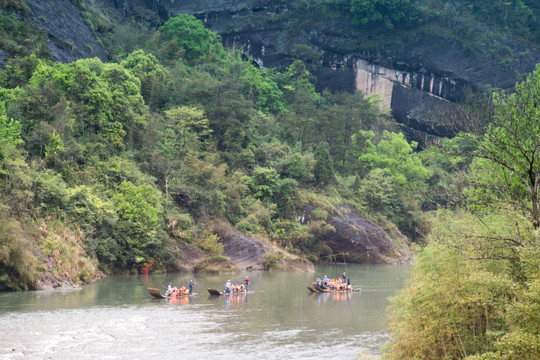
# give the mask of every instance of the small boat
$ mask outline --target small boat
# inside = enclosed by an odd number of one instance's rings
[[[362,290],[359,288],[339,289],[332,289],[323,285],[319,286],[316,282],[312,282],[313,287],[308,286],[307,288],[312,292],[330,293],[341,292],[358,292]]]
[[[193,296],[198,295],[198,293],[194,293],[188,294],[190,293],[185,294],[173,295],[174,296],[163,295],[161,294],[159,289],[153,288],[148,288],[148,292],[152,297],[159,298],[170,298],[188,296]]]
[[[242,291],[227,293],[218,291],[220,290],[209,288],[207,289],[210,295],[214,295],[218,296],[223,295],[229,295],[244,294],[253,293],[253,291],[248,291],[242,290]]]

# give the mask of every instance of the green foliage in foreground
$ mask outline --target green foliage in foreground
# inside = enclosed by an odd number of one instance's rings
[[[526,79],[516,85],[516,92],[510,95],[494,94],[493,119],[484,124],[476,118],[474,122],[483,125],[475,129],[476,133],[464,134],[444,146],[461,151],[467,147],[474,158],[466,174],[451,187],[446,182],[448,177],[441,168],[436,169],[441,189],[451,190],[461,198],[452,209],[440,209],[434,212],[426,240],[428,245],[417,256],[412,276],[404,290],[393,299],[390,311],[393,338],[386,353],[387,359],[535,359],[540,358],[540,333],[538,313],[540,301],[540,239],[538,231],[538,174],[540,137],[538,103],[538,89],[540,85],[540,67]],[[463,168],[463,158],[457,154],[445,159],[459,168]],[[428,152],[423,158],[432,161],[441,156]]]
[[[386,354],[387,359],[415,358],[420,359],[531,359],[540,357],[540,349],[537,345],[539,336],[535,310],[540,302],[538,261],[540,249],[530,226],[521,219],[516,227],[515,216],[501,216],[493,215],[481,218],[483,224],[477,223],[478,217],[468,214],[439,213],[433,224],[434,229],[430,244],[419,253],[410,279],[405,289],[391,301],[391,329],[394,335]],[[521,239],[522,245],[517,248],[510,238]]]
[[[540,64],[536,70],[523,81],[516,84],[515,94],[507,95],[500,93],[494,93],[494,119],[488,126],[484,134],[480,136],[466,134],[462,135],[466,140],[470,140],[477,148],[478,157],[471,166],[475,174],[473,186],[469,189],[469,195],[478,206],[485,207],[504,207],[510,204],[526,213],[536,229],[540,229],[540,106]]]

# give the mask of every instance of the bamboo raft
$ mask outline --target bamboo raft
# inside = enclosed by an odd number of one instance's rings
[[[157,298],[161,298],[159,299],[166,298],[180,297],[189,296],[193,296],[198,295],[198,293],[194,293],[190,294],[189,293],[185,294],[181,294],[172,296],[169,296],[161,294],[159,289],[153,288],[148,288],[148,292],[152,297]]]
[[[352,292],[358,292],[362,290],[359,288],[354,288],[341,290],[337,289],[331,289],[323,285],[319,287],[315,281],[312,286],[314,287],[307,286],[308,290],[309,290],[314,293],[331,293]]]
[[[245,291],[245,290],[238,292],[234,292],[228,293],[220,292],[219,290],[211,288],[209,288],[207,289],[210,295],[214,295],[218,296],[223,295],[227,295],[244,294],[253,293],[253,291]]]

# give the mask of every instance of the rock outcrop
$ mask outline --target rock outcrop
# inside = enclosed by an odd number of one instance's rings
[[[280,252],[263,240],[253,237],[249,237],[227,224],[220,223],[215,226],[214,230],[220,238],[220,242],[224,245],[224,249],[223,256],[227,257],[233,261],[240,269],[255,270],[262,270],[266,268],[264,262],[266,256]],[[273,270],[315,272],[314,265],[310,262],[304,260],[292,255],[281,252],[281,254],[272,267]]]
[[[64,63],[71,62],[80,59],[98,57],[103,61],[107,61],[107,55],[86,24],[78,9],[68,0],[42,1],[44,0],[24,0],[30,9],[31,13],[31,17],[36,26],[42,29],[47,33],[49,40],[47,46],[52,55],[53,60]]]
[[[406,237],[402,235],[396,230],[387,232],[370,220],[361,216],[351,208],[347,207],[341,209],[343,215],[330,217],[328,222],[336,229],[335,233],[329,234],[326,240],[327,243],[336,254],[344,253],[346,262],[377,264],[382,263],[391,264],[402,264],[411,263],[413,258],[413,253],[410,248],[410,243]]]
[[[172,270],[186,272],[193,272],[197,264],[209,258],[210,256],[208,253],[190,244],[184,243],[178,243],[180,256],[178,258],[175,262],[174,267]]]
[[[410,241],[396,229],[384,230],[372,221],[360,215],[351,206],[343,206],[338,209],[338,214],[328,216],[327,223],[331,225],[335,228],[335,232],[329,233],[323,241],[332,249],[332,253],[338,258],[350,263],[377,264],[408,264],[412,262],[413,258]],[[315,208],[311,205],[306,205],[299,220],[303,223],[309,223],[311,220],[311,213]]]

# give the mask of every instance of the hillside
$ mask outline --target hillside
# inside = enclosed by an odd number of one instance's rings
[[[411,262],[409,243],[422,237],[428,227],[425,211],[454,200],[452,172],[467,169],[470,159],[437,159],[434,153],[417,154],[418,139],[424,147],[449,131],[429,118],[437,105],[463,100],[469,89],[478,91],[489,84],[511,89],[516,75],[530,71],[539,58],[534,46],[534,32],[527,38],[513,38],[515,31],[504,34],[494,26],[471,20],[471,25],[499,38],[472,53],[472,45],[453,35],[432,32],[417,20],[434,9],[421,9],[407,18],[364,21],[335,2],[263,2],[259,1],[178,3],[142,1],[60,1],[50,2],[10,0],[2,3],[2,27],[8,35],[1,44],[0,113],[4,128],[1,153],[3,233],[9,235],[3,247],[3,289],[33,288],[45,269],[59,282],[90,281],[104,273],[143,270],[195,270],[199,260],[228,258],[233,268],[270,268],[284,262],[305,263],[298,268],[310,269],[311,261]],[[489,49],[495,45],[507,48],[513,56]],[[247,247],[253,250],[243,255],[237,254]],[[441,160],[452,164],[441,170]],[[321,22],[321,11],[329,16]]]
[[[395,9],[383,9],[378,11],[401,11],[400,6],[408,9],[409,13],[396,20],[391,29],[377,21],[367,21],[363,27],[348,9],[348,1],[264,1],[260,0],[238,1],[156,2],[139,0],[107,2],[125,14],[154,23],[164,22],[168,17],[184,13],[192,14],[204,22],[205,26],[221,35],[224,46],[228,49],[239,49],[259,66],[283,69],[299,58],[306,62],[317,79],[316,86],[318,90],[329,89],[333,91],[361,91],[367,95],[378,93],[383,99],[383,104],[392,109],[393,115],[411,138],[423,144],[434,140],[430,137],[448,136],[448,132],[432,114],[434,108],[445,107],[448,102],[464,102],[469,91],[481,91],[491,87],[511,90],[518,78],[533,71],[536,64],[540,61],[538,23],[528,22],[530,14],[518,9],[506,9],[508,22],[512,21],[514,28],[500,22],[498,15],[501,9],[489,4],[478,5],[473,1],[475,8],[469,11],[465,4],[460,7],[451,1],[408,1],[396,2]]]
[[[225,51],[218,36],[190,15],[171,18],[155,32],[142,33],[134,38],[142,49],[121,55],[112,53],[114,39],[101,38],[102,46],[88,38],[92,25],[85,29],[82,20],[92,15],[106,28],[105,8],[91,8],[86,4],[76,4],[81,11],[55,22],[54,15],[75,7],[68,2],[39,3],[12,1],[3,6],[2,19],[10,36],[0,80],[0,120],[2,124],[0,148],[2,240],[1,285],[3,290],[68,286],[93,280],[107,274],[131,271],[207,271],[219,263],[225,269],[280,269],[313,270],[312,261],[357,261],[373,263],[398,263],[411,261],[410,241],[397,229],[414,234],[414,220],[401,215],[403,211],[414,211],[415,183],[425,181],[430,171],[423,167],[402,135],[385,131],[396,127],[392,119],[380,109],[376,100],[357,94],[316,92],[312,76],[301,61],[294,62],[284,73],[255,67],[236,53]],[[391,202],[403,210],[384,211],[356,196],[362,189],[361,174],[381,165],[358,165],[359,151],[370,152],[382,160],[390,154],[377,154],[385,143],[406,147],[397,156],[412,161],[407,184],[400,178],[406,169],[395,166],[396,183],[387,192],[404,196]],[[352,135],[357,133],[366,139],[358,143],[356,153],[351,153]],[[21,42],[20,34],[38,34],[33,42]],[[78,28],[78,32],[70,31],[69,24]],[[373,138],[384,140],[379,146]]]
[[[176,1],[72,0],[44,1],[0,0],[0,291],[79,286],[111,274],[180,271],[221,273],[254,270],[313,271],[316,263],[401,264],[414,262],[406,287],[389,301],[391,340],[383,356],[388,359],[540,359],[539,311],[540,295],[540,73],[538,50],[540,29],[538,1],[416,0]]]

